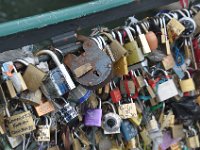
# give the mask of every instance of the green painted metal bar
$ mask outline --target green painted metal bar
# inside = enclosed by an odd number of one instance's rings
[[[79,5],[63,9],[42,14],[24,18],[0,24],[0,37],[5,36],[16,33],[32,29],[39,28],[54,24],[68,20],[75,19],[84,16],[94,13],[102,11],[119,6],[133,2],[135,0],[94,0],[94,1]]]

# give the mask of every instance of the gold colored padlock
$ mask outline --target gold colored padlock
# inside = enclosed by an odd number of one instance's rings
[[[114,74],[117,76],[121,76],[129,74],[128,73],[128,69],[127,58],[124,56],[122,56],[116,63],[115,61],[113,68],[114,66]]]
[[[184,79],[179,81],[179,82],[182,92],[188,92],[196,90],[195,89],[195,85],[193,79],[191,77],[189,72],[188,71],[184,71],[187,73],[188,79]]]

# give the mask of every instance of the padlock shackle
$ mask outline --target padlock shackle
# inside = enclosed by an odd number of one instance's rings
[[[134,40],[133,36],[129,28],[127,27],[125,27],[124,30],[125,30],[130,41],[131,42],[135,41]]]
[[[102,103],[101,98],[97,97],[97,98],[99,102],[99,109],[102,107]]]
[[[140,27],[138,26],[140,25],[136,25],[136,30],[139,36],[140,35],[142,34]]]
[[[57,56],[56,55],[56,54],[49,50],[42,50],[40,51],[35,54],[36,56],[45,55],[49,55],[53,60],[56,65],[59,66],[61,65],[61,63]]]
[[[123,40],[122,35],[118,30],[117,32],[120,44],[123,45]]]
[[[166,71],[162,69],[157,69],[153,71],[151,75],[153,77],[155,76],[155,73],[159,71],[164,73],[165,76],[168,81],[168,75],[167,71]],[[153,78],[153,79],[154,79],[155,78]]]
[[[18,59],[13,62],[16,63],[14,62],[19,63],[20,63],[26,66],[30,65],[29,64],[26,60],[20,59]]]
[[[101,32],[100,35],[104,35],[111,41],[113,41],[114,40],[112,36],[113,35],[109,35],[111,34],[105,32]]]
[[[107,104],[111,106],[113,110],[113,111],[116,115],[116,111],[113,104],[111,102],[107,101],[106,101],[102,103],[102,105]]]

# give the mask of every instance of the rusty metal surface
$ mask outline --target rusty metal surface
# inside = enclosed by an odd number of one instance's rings
[[[107,80],[108,80],[111,78],[112,72],[112,64],[111,60],[106,53],[100,50],[97,45],[94,41],[81,36],[79,36],[79,40],[80,40],[84,41],[83,46],[83,48],[85,52],[80,55],[81,56],[77,56],[73,54],[69,54],[65,56],[64,63],[69,67],[72,72],[77,68],[87,63],[89,63],[92,65],[93,69],[82,76],[78,78],[76,76],[75,78],[77,82],[86,87],[89,88],[93,89],[106,84]]]

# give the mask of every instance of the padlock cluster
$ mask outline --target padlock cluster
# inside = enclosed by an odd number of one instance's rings
[[[150,150],[173,150],[200,149],[199,135],[200,129],[199,121],[200,119],[200,80],[200,5],[193,5],[190,9],[174,10],[167,13],[163,12],[158,13],[155,17],[146,18],[142,20],[138,20],[134,17],[129,17],[124,25],[111,30],[104,27],[94,29],[92,34],[88,37],[78,34],[77,39],[81,44],[81,49],[66,54],[57,48],[51,46],[51,49],[39,50],[33,53],[33,57],[22,58],[1,63],[0,108],[0,149],[7,150],[15,149],[18,150],[29,150],[38,149],[57,150],[61,149],[70,150],[131,150],[135,149]]]

